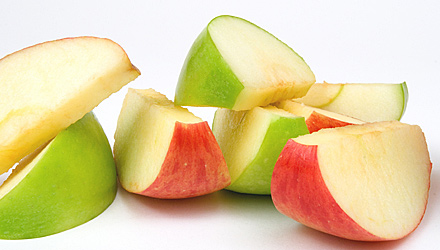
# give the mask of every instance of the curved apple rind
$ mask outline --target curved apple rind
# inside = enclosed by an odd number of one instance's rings
[[[317,155],[317,146],[311,145],[304,146],[292,140],[289,140],[283,150],[275,166],[272,179],[272,198],[275,206],[280,212],[293,219],[307,226],[322,232],[325,232],[339,237],[356,240],[381,240],[381,238],[371,234],[359,226],[348,216],[344,213],[332,196],[325,184],[319,170]]]
[[[402,101],[403,101],[402,107],[403,106],[401,113],[397,120],[401,120],[406,110],[409,97],[408,87],[407,86],[406,82],[401,83],[403,99]]]
[[[24,239],[42,237],[58,233],[80,225],[94,218],[106,210],[114,200],[117,190],[117,183],[115,166],[109,143],[100,125],[92,113],[88,113],[84,117],[61,132],[43,149],[20,163],[10,176],[0,188],[0,238],[5,239]]]
[[[349,125],[366,123],[362,121],[348,116],[347,116],[329,111],[322,109],[308,106],[298,102],[290,100],[285,100],[275,104],[276,106],[289,112],[296,115],[301,116],[305,118],[305,122],[310,133],[313,133],[320,130],[320,129],[340,127]]]
[[[181,72],[175,94],[175,104],[183,106],[201,106],[222,107],[237,110],[248,110],[257,106],[264,106],[282,99],[287,99],[304,96],[316,79],[308,66],[300,56],[285,44],[263,29],[243,19],[231,16],[220,16],[213,19],[197,38],[186,59]]]
[[[274,170],[272,182],[272,197],[275,205],[280,212],[308,226],[327,233],[352,240],[373,241],[393,240],[403,238],[416,229],[423,217],[427,203],[430,182],[431,164],[425,139],[420,127],[393,121],[348,126],[340,128],[321,130],[313,134],[299,137],[288,142],[282,152]]]
[[[175,199],[195,197],[211,193],[222,189],[230,184],[230,178],[226,164],[226,162],[218,159],[223,159],[223,155],[207,122],[188,124],[177,122],[175,123],[174,131],[167,154],[159,173],[153,183],[145,190],[138,193],[150,197],[165,199]]]

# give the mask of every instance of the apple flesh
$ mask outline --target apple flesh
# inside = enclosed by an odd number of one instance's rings
[[[280,153],[288,139],[296,137],[299,135],[309,134],[303,117],[293,115],[285,111],[272,106],[262,108],[263,107],[257,107],[247,111],[235,111],[223,108],[216,111],[213,123],[213,132],[221,148],[231,175],[231,185],[225,188],[229,190],[242,193],[267,195],[271,193],[270,186],[273,169]]]
[[[207,122],[203,121],[184,108],[177,106],[163,95],[151,89],[145,90],[128,89],[118,121],[115,137],[114,153],[120,182],[127,191],[151,197],[166,199],[174,199],[194,197],[210,193],[222,189],[231,183],[227,166],[221,151]]]
[[[0,188],[0,239],[23,239],[41,237],[61,232],[85,223],[102,213],[114,200],[117,189],[117,178],[113,157],[109,143],[100,125],[92,113],[88,113],[84,117],[61,132],[52,140],[22,160],[13,171]]]
[[[0,174],[9,170],[14,164],[46,142],[90,111],[103,100],[137,77],[140,73],[131,63],[123,49],[117,44],[107,39],[91,37],[77,37],[47,42],[23,49],[0,59],[0,81],[2,85],[0,96]]]
[[[390,121],[348,126],[330,129],[324,129],[309,135],[302,136],[288,141],[275,165],[272,182],[272,198],[277,209],[282,213],[309,227],[337,236],[353,240],[370,241],[379,241],[400,239],[411,233],[419,224],[425,212],[430,184],[431,163],[424,135],[418,126],[405,124],[395,121]]]
[[[348,84],[330,84],[326,83],[314,84],[309,91],[304,97],[295,99],[295,101],[311,106],[316,107],[333,112],[356,118],[366,122],[370,122],[396,120],[400,120],[405,111],[408,99],[408,91],[406,83],[404,82],[399,84],[358,84],[354,83]]]
[[[310,133],[312,133],[324,128],[332,128],[339,127],[356,124],[360,124],[364,123],[363,121],[343,115],[325,110],[304,105],[305,104],[295,102],[291,100],[280,101],[276,106],[298,116],[301,116],[305,118],[305,122]]]
[[[304,96],[309,88],[315,81],[315,76],[301,57],[285,44],[261,28],[243,19],[231,16],[218,16],[211,21],[194,42],[187,56],[181,72],[175,94],[175,104],[183,106],[201,106],[222,107],[237,110],[248,110],[254,107],[267,105],[276,101]]]

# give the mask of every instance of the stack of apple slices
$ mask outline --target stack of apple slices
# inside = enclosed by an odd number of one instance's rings
[[[58,40],[39,44],[22,50],[9,55],[0,60],[0,81],[1,85],[0,100],[0,173],[5,172],[21,159],[89,112],[103,100],[137,77],[140,73],[132,64],[122,48],[117,44],[109,40],[91,37],[80,37]]]
[[[222,189],[230,184],[230,176],[223,155],[207,122],[200,119],[184,108],[177,106],[163,95],[151,89],[145,90],[129,89],[124,101],[122,109],[118,119],[118,123],[115,135],[114,153],[119,179],[123,187],[130,192],[157,198],[172,199],[187,198],[207,194]]]
[[[111,40],[92,37],[76,37],[42,43],[11,54],[0,60],[0,174],[7,172],[15,163],[22,160],[0,188],[0,238],[9,239],[34,238],[57,233],[79,225],[88,221],[102,213],[114,200],[117,188],[116,172],[110,145],[99,123],[93,114],[87,114],[103,100],[137,77],[140,73],[131,63],[123,49]]]
[[[231,184],[228,189],[238,192],[256,194],[270,194],[270,181],[274,165],[287,139],[308,133],[307,127],[303,118],[273,107],[264,107],[270,104],[287,99],[303,97],[315,82],[315,76],[303,59],[288,46],[266,31],[255,25],[243,19],[231,16],[220,16],[213,19],[201,33],[192,46],[185,61],[180,75],[175,94],[175,105],[202,106],[219,107],[212,125],[213,131],[225,158],[231,177]]]
[[[119,118],[114,151],[119,178],[124,188],[128,191],[158,198],[183,198],[205,194],[225,187],[230,184],[229,170],[235,183],[227,188],[239,191],[266,194],[270,194],[270,179],[277,157],[288,139],[308,132],[303,118],[292,115],[275,107],[235,113],[225,109],[240,110],[247,110],[286,99],[303,97],[315,80],[314,75],[302,58],[286,45],[270,34],[253,24],[240,18],[229,16],[219,16],[211,21],[195,41],[184,63],[176,90],[174,104],[169,103],[166,98],[133,90],[128,94]],[[223,113],[219,109],[214,124],[218,144],[214,137],[204,144],[211,146],[202,150],[195,146],[200,138],[193,134],[191,126],[187,125],[187,151],[176,153],[173,145],[175,129],[181,126],[183,114],[190,116],[187,110],[181,109],[180,105],[221,107],[225,108]],[[230,151],[231,155],[225,153],[229,138],[236,142]],[[257,180],[251,176],[259,176],[260,187],[254,187],[251,183]],[[169,161],[174,161],[175,171],[169,171]],[[221,127],[230,125],[236,127],[235,132]],[[212,133],[205,127],[199,136]],[[201,119],[190,121],[200,127]],[[248,132],[238,133],[243,130],[256,131],[257,135]],[[191,150],[199,150],[206,153],[193,154]],[[234,159],[245,153],[243,161]],[[259,144],[249,145],[246,140],[251,140]],[[235,168],[233,162],[241,162]],[[209,188],[205,187],[206,183],[211,183]],[[228,167],[224,166],[225,156]],[[160,106],[157,98],[162,99]],[[160,147],[154,144],[160,141]],[[237,123],[233,125],[229,119]],[[241,147],[239,151],[233,147]]]
[[[373,241],[399,239],[413,231],[421,221],[426,207],[430,182],[431,164],[425,138],[419,126],[398,122],[405,110],[408,94],[406,83],[398,84],[314,84],[315,78],[305,61],[283,43],[262,29],[242,19],[229,16],[221,16],[212,20],[195,41],[184,64],[177,86],[175,100],[178,105],[221,107],[217,110],[213,123],[213,130],[223,153],[231,175],[231,185],[226,188],[238,192],[257,194],[271,194],[276,208],[281,212],[305,225],[330,234],[349,239]]]

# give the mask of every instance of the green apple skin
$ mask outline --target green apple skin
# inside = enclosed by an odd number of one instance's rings
[[[399,118],[396,120],[401,120],[406,110],[407,105],[409,97],[408,87],[407,86],[406,82],[404,82],[401,84],[402,90],[403,100],[403,106],[402,111]]]
[[[309,133],[304,117],[296,116],[284,116],[273,113],[264,121],[251,120],[244,118],[239,120],[242,123],[254,122],[251,126],[259,126],[263,127],[267,126],[264,137],[255,156],[238,176],[232,176],[236,172],[231,170],[235,165],[230,165],[231,161],[229,161],[231,156],[225,155],[226,162],[230,170],[232,182],[226,189],[232,191],[242,193],[264,195],[271,195],[271,183],[272,173],[276,162],[283,148],[288,140]],[[218,136],[220,123],[213,123],[213,134]],[[231,132],[231,140],[246,143],[246,138],[232,138],[235,132]],[[241,153],[231,157],[240,157]],[[223,146],[220,140],[219,144],[222,149]],[[228,112],[237,112],[229,110]],[[248,113],[252,111],[243,111]],[[263,123],[269,123],[268,126]],[[241,126],[242,124],[237,125]]]
[[[271,194],[270,190],[272,173],[276,162],[282,150],[286,143],[290,138],[294,138],[300,135],[309,134],[308,130],[302,117],[293,119],[289,118],[280,118],[272,122],[271,123],[258,153],[255,158],[235,182],[230,185],[226,189],[237,192],[243,193],[267,195]]]
[[[194,106],[205,106],[222,107],[232,109],[239,94],[244,87],[218,51],[210,35],[207,26],[196,39],[192,46],[184,63],[178,82],[175,93],[175,101],[176,105],[183,106],[187,105]]]
[[[82,224],[101,214],[114,200],[117,190],[116,170],[110,146],[106,136],[101,126],[92,113],[88,113],[80,120],[58,134],[35,159],[38,159],[32,169],[16,186],[0,199],[0,239],[26,239],[47,236],[67,230]]]
[[[176,105],[183,106],[218,107],[226,108],[236,110],[248,110],[257,106],[265,106],[280,100],[300,97],[305,95],[310,87],[315,81],[315,77],[306,63],[296,52],[274,36],[263,29],[246,20],[237,17],[229,16],[218,16],[211,21],[195,40],[186,58],[179,77],[175,92],[175,97],[174,101]],[[228,63],[224,58],[214,42],[209,30],[210,24],[216,20],[224,17],[238,19],[248,23],[267,33],[267,35],[272,37],[285,46],[292,55],[297,58],[299,66],[303,72],[298,73],[298,83],[295,87],[295,93],[288,87],[293,88],[293,86],[285,86],[284,90],[281,86],[290,83],[284,83],[285,79],[280,80],[271,87],[260,88],[268,93],[254,96],[246,94],[246,89],[251,89],[242,84],[247,80],[239,78]],[[276,68],[283,68],[285,65],[267,66],[271,72]],[[261,67],[260,71],[269,70]]]

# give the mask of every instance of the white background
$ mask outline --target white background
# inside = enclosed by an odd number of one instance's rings
[[[405,239],[393,242],[371,243],[348,241],[324,234],[305,227],[279,213],[274,207],[270,197],[242,195],[224,191],[193,199],[168,201],[132,195],[120,189],[114,203],[99,217],[81,226],[56,235],[33,240],[11,241],[0,240],[0,249],[238,249],[440,249],[440,171],[437,166],[440,161],[439,103],[440,59],[440,1],[293,1],[123,1],[23,1],[1,0],[0,5],[0,57],[36,43],[66,37],[89,35],[109,38],[120,44],[126,51],[132,61],[143,73],[140,77],[99,105],[95,111],[112,144],[117,119],[127,88],[153,88],[173,99],[176,82],[186,55],[193,41],[210,20],[216,16],[226,14],[242,17],[266,29],[290,46],[304,58],[314,72],[318,82],[370,82],[393,83],[407,82],[410,96],[403,122],[420,125],[426,134],[433,165],[430,196],[426,214],[418,229]],[[213,108],[193,108],[195,113],[211,123]]]

